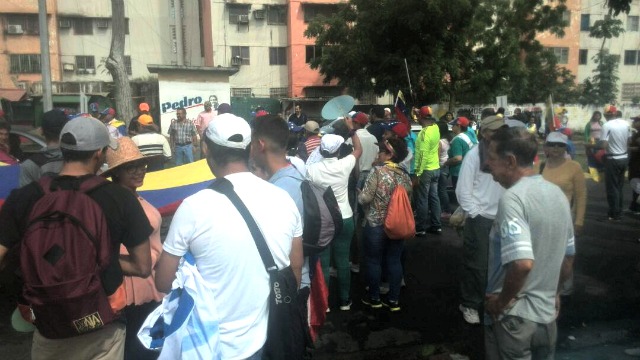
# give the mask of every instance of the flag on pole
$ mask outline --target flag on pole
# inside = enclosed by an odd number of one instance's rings
[[[406,105],[402,91],[398,91],[398,93],[394,106],[395,111],[397,119],[401,122],[405,124],[410,128],[410,123],[407,116],[407,112]]]

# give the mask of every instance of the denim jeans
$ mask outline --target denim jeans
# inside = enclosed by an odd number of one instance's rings
[[[436,169],[437,170],[426,170],[419,176],[419,184],[416,191],[416,231],[426,231],[430,226],[435,227],[441,227],[441,221],[440,219],[441,215],[440,202],[438,194],[438,185],[440,170]],[[428,217],[430,220],[430,224],[428,224]]]
[[[371,299],[380,299],[380,284],[382,273],[382,262],[384,258],[390,286],[388,296],[389,301],[398,301],[403,274],[401,261],[404,245],[404,240],[390,240],[386,235],[384,231],[383,225],[373,226],[367,223],[364,230],[364,247],[366,267],[366,279],[369,287],[368,294]]]
[[[175,161],[176,165],[181,165],[190,163],[194,161],[193,154],[193,146],[191,143],[186,145],[175,145]]]
[[[450,206],[448,191],[447,192],[449,173],[449,167],[441,167],[440,172],[438,183],[438,191],[440,203],[440,207],[442,212],[452,213]]]
[[[605,161],[605,184],[607,199],[609,207],[608,216],[614,218],[620,218],[622,213],[624,176],[628,163],[628,159],[615,159],[607,158]]]

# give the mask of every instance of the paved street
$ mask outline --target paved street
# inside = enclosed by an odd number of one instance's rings
[[[402,312],[393,315],[385,311],[370,312],[364,309],[359,300],[364,293],[364,286],[360,275],[353,275],[352,292],[354,304],[350,312],[342,312],[335,308],[329,313],[326,325],[321,332],[314,359],[482,359],[482,327],[466,325],[458,309],[458,275],[461,265],[461,239],[451,228],[445,228],[443,235],[410,240],[406,245],[406,285],[401,296]],[[639,229],[640,219],[626,216],[623,222],[612,224],[601,220],[607,216],[603,182],[598,184],[588,180],[589,200],[585,224],[585,234],[577,240],[575,291],[564,303],[560,319],[560,330],[557,359],[632,359],[622,353],[626,347],[640,346],[640,274],[637,267],[640,256]],[[11,330],[9,318],[12,307],[0,287],[0,359],[28,359],[30,336]],[[336,305],[336,299],[332,298],[332,304]]]

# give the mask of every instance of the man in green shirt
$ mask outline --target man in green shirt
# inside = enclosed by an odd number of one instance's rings
[[[454,190],[456,187],[457,181],[460,171],[463,159],[466,154],[474,144],[468,135],[467,131],[469,124],[469,120],[465,117],[459,117],[448,124],[452,126],[452,130],[455,135],[451,142],[448,152],[448,159],[445,165],[449,166],[452,183]]]
[[[438,193],[438,182],[440,170],[438,152],[440,135],[438,126],[435,125],[435,120],[432,116],[431,108],[427,106],[422,106],[419,111],[419,122],[423,128],[418,135],[415,147],[415,171],[419,179],[419,183],[416,193],[416,236],[423,236],[428,232],[437,234],[441,234],[441,211]]]

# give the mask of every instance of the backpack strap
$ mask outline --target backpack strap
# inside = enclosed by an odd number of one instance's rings
[[[251,233],[267,272],[277,271],[278,269],[272,255],[258,226],[250,212],[235,191],[232,183],[227,179],[223,177],[217,179],[211,184],[209,188],[226,196],[236,208],[245,221]]]
[[[101,186],[105,185],[109,183],[106,179],[100,176],[92,175],[85,178],[78,178],[74,181],[72,190],[80,191],[86,194],[92,191]],[[38,182],[44,194],[47,194],[60,189],[58,182],[61,176],[58,175],[54,176],[43,176]]]

